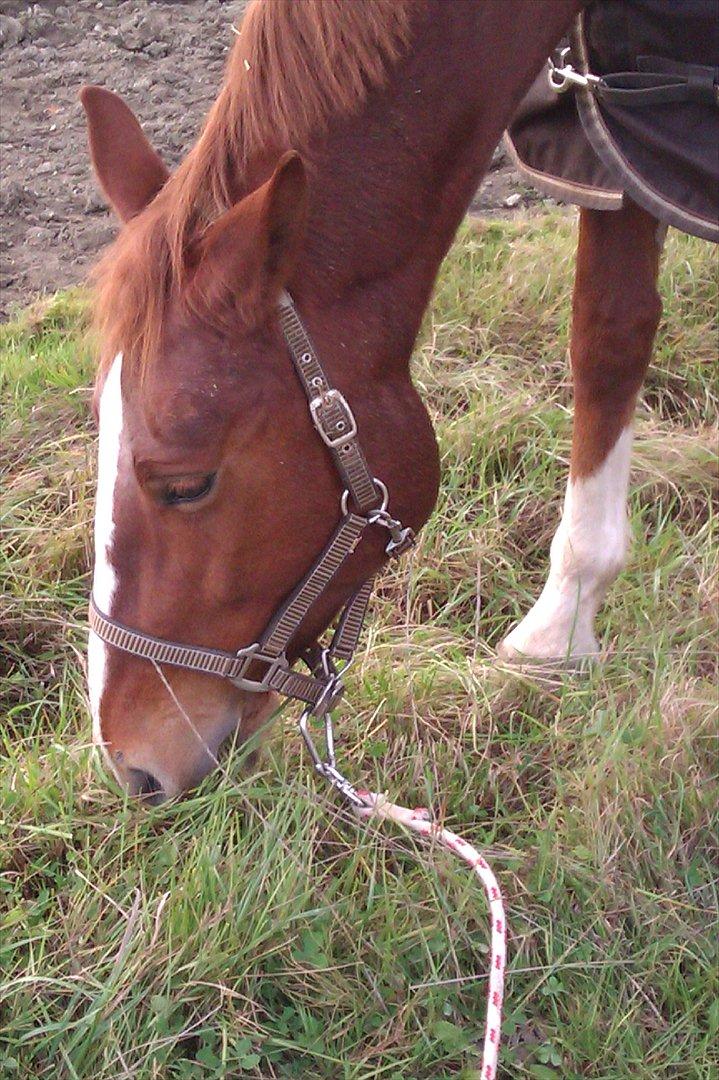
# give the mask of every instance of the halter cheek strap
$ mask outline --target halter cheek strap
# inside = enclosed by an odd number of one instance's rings
[[[237,686],[249,692],[274,692],[305,703],[301,729],[317,768],[352,800],[352,794],[342,786],[340,774],[336,772],[329,715],[344,691],[341,675],[353,658],[360,637],[373,584],[371,578],[353,594],[340,613],[329,646],[316,642],[300,656],[310,673],[297,672],[287,659],[287,648],[314,604],[323,596],[370,526],[381,526],[390,533],[385,553],[396,558],[414,544],[414,533],[388,512],[388,489],[370,471],[358,438],[358,429],[352,410],[341,392],[331,386],[312,343],[288,293],[283,293],[279,302],[279,321],[297,376],[306,395],[313,424],[328,450],[345,487],[340,504],[341,516],[333,534],[311,568],[280,607],[257,642],[232,652],[164,640],[124,625],[101,611],[91,598],[88,625],[106,644],[143,659],[229,679]],[[322,762],[313,745],[308,726],[310,716],[324,718],[328,760]],[[337,660],[344,663],[341,673],[337,668]]]

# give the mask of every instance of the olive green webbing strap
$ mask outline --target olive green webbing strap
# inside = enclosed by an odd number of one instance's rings
[[[251,649],[241,650],[238,654],[202,647],[190,647],[132,630],[103,614],[91,599],[89,614],[89,624],[92,631],[108,644],[142,659],[203,673],[227,678],[235,682],[241,687],[247,671],[253,663],[263,661]],[[252,689],[272,691],[299,699],[308,705],[317,705],[325,692],[325,683],[314,677],[294,670],[286,666],[272,666],[259,680],[250,680]]]
[[[105,615],[91,598],[89,617],[90,627],[103,641],[119,649],[144,659],[235,680],[241,687],[252,664],[268,663],[269,669],[256,680],[248,680],[256,690],[262,688],[297,698],[309,704],[317,704],[326,685],[313,676],[292,670],[285,658],[287,647],[311,607],[333,578],[347,557],[356,547],[368,523],[366,518],[350,513],[341,520],[319,558],[273,619],[258,645],[240,650],[236,653],[173,642],[134,630]],[[332,655],[348,660],[357,646],[372,586],[371,579],[355,593],[342,612],[330,649]]]
[[[289,295],[284,291],[279,298],[279,322],[296,371],[309,403],[314,424],[331,453],[338,471],[357,508],[364,513],[377,507],[381,497],[357,438],[357,429],[352,411],[341,393],[330,385],[313,345]]]
[[[189,646],[159,638],[127,627],[101,612],[92,596],[89,611],[89,624],[92,631],[108,644],[138,657],[195,671],[230,678],[241,677],[251,655],[251,650],[241,650],[237,653],[197,646]]]
[[[369,578],[351,598],[341,614],[330,645],[330,655],[346,661],[351,660],[357,648],[364,624],[366,613],[374,585],[374,578]]]
[[[336,574],[346,557],[354,551],[368,523],[367,519],[349,512],[341,520],[332,537],[317,561],[271,622],[260,640],[261,652],[268,656],[279,656],[285,654],[289,644],[310,609]]]

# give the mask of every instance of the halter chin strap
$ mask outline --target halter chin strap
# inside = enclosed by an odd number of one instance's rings
[[[387,487],[371,474],[357,437],[357,425],[351,409],[341,392],[331,386],[309,337],[289,295],[285,291],[279,300],[279,320],[298,378],[307,397],[313,424],[329,451],[345,486],[340,505],[342,516],[329,541],[308,572],[275,614],[258,642],[233,652],[173,642],[130,628],[104,614],[91,597],[88,625],[106,644],[143,659],[229,679],[241,689],[252,692],[275,692],[306,704],[300,727],[317,766],[317,758],[307,725],[310,716],[328,717],[344,691],[342,676],[357,649],[372,588],[372,578],[363,584],[342,609],[329,645],[324,647],[317,642],[300,655],[310,674],[295,671],[287,658],[288,646],[315,602],[321,597],[369,527],[379,525],[388,530],[390,538],[385,550],[391,557],[403,554],[414,543],[414,533],[389,514]],[[341,673],[336,667],[338,659],[344,663]],[[331,724],[325,732],[331,742]],[[333,763],[332,745],[327,748]]]

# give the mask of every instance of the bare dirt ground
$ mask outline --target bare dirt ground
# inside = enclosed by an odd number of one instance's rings
[[[0,100],[0,317],[42,294],[79,282],[115,231],[115,222],[98,191],[90,171],[78,91],[83,83],[98,83],[121,93],[135,110],[155,145],[172,167],[192,143],[217,92],[227,52],[233,41],[232,25],[238,22],[247,0],[180,0],[150,3],[144,0],[73,0],[67,4],[50,0],[33,4],[0,0],[0,54],[2,66],[2,96]],[[539,198],[524,186],[498,150],[493,166],[472,207],[480,213],[508,213]]]

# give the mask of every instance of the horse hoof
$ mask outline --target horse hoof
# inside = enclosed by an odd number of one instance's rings
[[[574,671],[582,669],[596,662],[599,658],[600,651],[597,641],[586,642],[584,648],[569,647],[563,652],[555,646],[544,651],[538,643],[528,643],[525,651],[512,641],[513,634],[509,634],[497,647],[497,656],[503,663],[519,668],[541,669],[556,672],[569,670]]]

